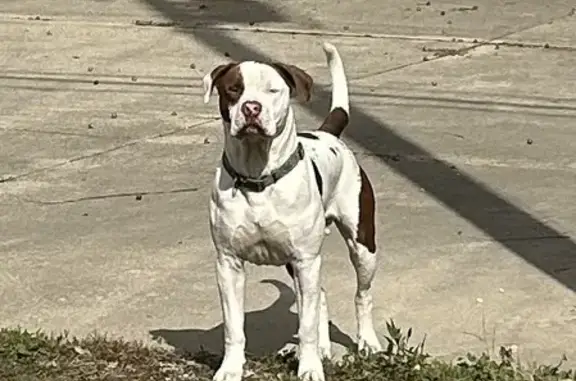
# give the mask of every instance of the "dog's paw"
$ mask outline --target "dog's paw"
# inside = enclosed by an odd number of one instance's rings
[[[369,334],[360,335],[358,341],[358,351],[365,351],[371,353],[376,353],[382,351],[382,347],[375,333],[373,332]]]
[[[306,371],[298,374],[298,378],[302,381],[323,381],[325,380],[323,371],[309,370]]]
[[[230,361],[224,361],[213,377],[213,381],[241,381],[243,373],[243,363],[239,361],[234,362]]]
[[[322,368],[318,369],[308,369],[298,370],[298,376],[299,380],[304,381],[325,381],[325,377]]]
[[[213,378],[213,381],[241,381],[243,372],[242,369],[238,370],[224,369],[220,368],[215,374]]]
[[[318,356],[309,356],[305,357],[301,357],[299,365],[297,374],[298,378],[302,381],[325,381],[325,379],[322,362]]]
[[[329,340],[327,343],[320,343],[319,346],[319,353],[322,359],[323,358],[331,359],[332,356],[331,351],[331,344]]]

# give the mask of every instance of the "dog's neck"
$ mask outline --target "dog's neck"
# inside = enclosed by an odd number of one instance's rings
[[[284,164],[297,148],[297,139],[293,108],[290,107],[284,122],[284,126],[277,126],[282,131],[279,135],[271,139],[240,139],[231,137],[225,126],[225,145],[224,150],[230,164],[238,174],[252,178],[256,178],[267,175]]]

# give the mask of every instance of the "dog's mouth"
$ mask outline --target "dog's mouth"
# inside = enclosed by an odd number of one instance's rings
[[[261,123],[257,121],[250,121],[245,123],[243,127],[239,130],[237,135],[239,138],[246,137],[259,137],[263,138],[268,136],[267,135]]]

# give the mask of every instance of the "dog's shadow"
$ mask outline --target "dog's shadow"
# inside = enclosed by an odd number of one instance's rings
[[[245,315],[246,352],[256,356],[269,355],[282,349],[289,343],[296,344],[295,335],[297,331],[298,323],[297,314],[290,311],[291,306],[295,303],[295,295],[292,289],[284,283],[276,280],[265,280],[261,282],[274,285],[279,290],[279,295],[273,304],[265,309],[248,312]],[[177,330],[161,329],[149,331],[153,338],[157,340],[159,339],[172,346],[178,351],[183,351],[189,353],[195,353],[202,350],[220,355],[223,351],[223,323],[212,328],[206,329],[187,329]],[[330,336],[332,343],[339,344],[349,349],[353,349],[355,344],[351,338],[330,322]]]

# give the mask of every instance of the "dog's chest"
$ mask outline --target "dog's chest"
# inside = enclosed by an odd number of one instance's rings
[[[290,261],[295,250],[294,237],[294,229],[296,222],[289,216],[284,215],[272,205],[255,206],[230,210],[221,210],[217,221],[224,234],[225,243],[234,254],[245,261],[258,265],[283,265]]]

